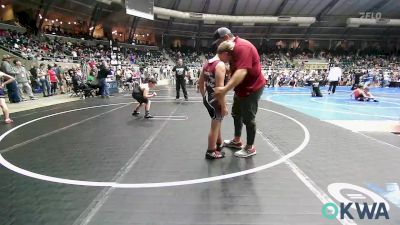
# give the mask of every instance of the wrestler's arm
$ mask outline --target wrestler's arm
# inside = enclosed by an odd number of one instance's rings
[[[224,83],[226,74],[226,67],[224,63],[223,62],[219,62],[221,63],[218,63],[215,69],[216,87],[224,87]],[[221,107],[222,113],[222,115],[226,116],[228,113],[227,105],[226,102],[225,95],[219,95],[221,96],[216,96],[218,102]]]
[[[149,94],[149,88],[145,87],[147,88],[144,88],[143,93],[143,97],[147,99],[148,98],[150,98],[154,96],[154,94]]]
[[[204,75],[203,70],[201,70],[201,71],[198,83],[199,86],[199,90],[202,96],[204,97],[205,95],[205,90]]]
[[[236,70],[229,81],[225,87],[220,87],[216,88],[215,93],[216,91],[216,95],[220,95],[220,94],[224,95],[231,90],[237,86],[243,81],[246,76],[248,72],[247,69],[240,69]]]
[[[220,62],[216,65],[215,70],[216,88],[219,87],[224,87],[224,83],[226,74],[226,68],[224,63],[222,62]],[[220,105],[224,105],[226,103],[225,100],[225,96],[219,96],[217,99]]]

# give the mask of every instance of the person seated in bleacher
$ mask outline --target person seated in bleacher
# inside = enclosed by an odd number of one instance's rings
[[[84,82],[82,76],[76,73],[71,73],[73,72],[69,73],[72,74],[72,79],[73,91],[77,96],[81,94],[79,93],[83,93],[83,95],[81,95],[81,98],[94,97],[91,92],[92,90],[93,89],[89,87],[89,85]]]
[[[97,70],[93,68],[90,71],[88,77],[87,75],[87,79],[86,84],[87,84],[89,88],[94,89],[98,89],[99,87],[99,80],[97,78]]]

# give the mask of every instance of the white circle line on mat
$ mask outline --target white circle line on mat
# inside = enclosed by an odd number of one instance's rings
[[[63,184],[84,186],[101,187],[126,188],[154,188],[169,187],[187,185],[204,183],[227,179],[246,175],[258,172],[278,165],[293,157],[305,149],[310,140],[310,134],[306,126],[292,117],[279,112],[263,108],[258,108],[261,110],[274,113],[292,121],[298,125],[304,131],[304,139],[300,145],[295,149],[293,151],[274,161],[254,168],[242,171],[216,176],[204,178],[168,182],[150,183],[127,183],[103,182],[80,180],[67,179],[40,174],[26,170],[16,166],[9,162],[0,153],[0,164],[12,171],[28,177],[50,182]],[[96,108],[125,104],[131,104],[129,103],[118,103],[120,104],[101,105],[70,110],[49,115],[26,122],[11,129],[0,136],[0,142],[8,135],[18,129],[27,125],[44,119],[71,112],[79,111]]]

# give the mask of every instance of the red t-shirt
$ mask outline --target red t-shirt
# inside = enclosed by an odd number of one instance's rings
[[[49,69],[51,70],[48,70],[48,74],[50,79],[50,82],[54,83],[58,81],[57,80],[56,74],[53,70]]]
[[[96,66],[96,62],[90,61],[92,62],[89,62],[90,69],[91,67],[92,69]]]
[[[261,88],[266,85],[264,77],[262,73],[260,59],[258,52],[254,45],[247,40],[237,37],[234,39],[235,45],[233,52],[233,59],[231,63],[231,68],[232,74],[239,69],[247,69],[247,74],[243,81],[234,89],[236,94],[240,97],[245,97],[257,91]]]

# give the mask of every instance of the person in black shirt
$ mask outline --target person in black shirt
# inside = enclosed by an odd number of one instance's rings
[[[35,90],[39,88],[40,86],[40,85],[37,78],[38,78],[38,76],[37,72],[38,68],[35,66],[33,66],[30,70],[30,72],[32,76],[30,76],[31,84],[32,88]]]
[[[354,74],[354,82],[352,87],[351,90],[353,90],[357,89],[357,88],[360,83],[360,79],[363,75],[362,71],[361,70],[357,70]]]
[[[185,66],[183,64],[183,60],[181,59],[179,59],[177,64],[172,70],[174,73],[175,71],[176,87],[176,99],[179,99],[180,97],[180,89],[182,86],[182,90],[186,101],[188,100],[187,90],[186,89],[186,85],[185,76],[187,76],[187,72],[190,70]]]
[[[107,62],[103,61],[102,66],[101,64],[100,69],[98,72],[98,76],[100,88],[100,93],[102,98],[109,97],[109,93],[108,86],[106,79],[109,74],[110,74],[110,70],[108,67],[108,66]]]

